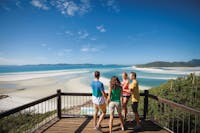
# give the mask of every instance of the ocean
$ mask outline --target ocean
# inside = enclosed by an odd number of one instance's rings
[[[120,79],[121,81],[121,74],[124,72],[131,73],[129,72],[133,71],[137,73],[137,78],[141,86],[149,87],[149,88],[153,87],[158,86],[163,83],[170,79],[174,79],[181,76],[184,76],[184,74],[179,74],[181,73],[176,74],[172,73],[160,73],[156,71],[155,70],[155,74],[153,71],[149,71],[139,70],[132,66],[126,65],[101,65],[83,64],[85,65],[80,64],[74,65],[59,64],[57,65],[34,65],[14,66],[0,66],[0,76],[11,75],[15,74],[16,75],[23,73],[27,73],[27,74],[31,72],[32,73],[36,72],[36,73],[40,72],[44,72],[44,71],[48,73],[48,72],[57,71],[63,70],[63,71],[67,70],[68,71],[75,71],[73,70],[80,71],[88,71],[88,73],[91,73],[91,74],[88,81],[88,85],[91,79],[92,81],[92,74],[96,69],[97,70],[101,72],[101,76],[107,79],[109,79],[113,76],[118,76]],[[158,68],[156,69],[164,70],[166,70],[162,68]]]

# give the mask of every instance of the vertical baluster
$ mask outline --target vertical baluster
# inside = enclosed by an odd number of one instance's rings
[[[184,121],[185,117],[184,119],[185,115],[184,117],[185,113],[183,113],[182,124],[182,133],[184,133]]]
[[[53,107],[55,111],[54,116],[55,119],[57,113],[56,110],[57,112],[56,108],[55,103],[56,105],[56,98],[54,98],[53,103]]]
[[[67,99],[68,108],[67,113],[69,116],[69,110],[71,106],[70,101],[70,96],[68,95],[67,97],[68,101]]]
[[[190,133],[190,115],[189,113],[188,124],[188,133]]]
[[[174,126],[175,122],[175,112],[173,108],[172,112],[173,110],[173,127],[172,129],[174,132],[175,128],[175,124]]]
[[[51,104],[49,106],[52,113],[50,118],[53,119],[53,111],[54,111],[52,107],[52,100],[54,99],[51,99],[49,104]]]
[[[197,128],[196,130],[197,126],[197,115],[195,115],[195,133],[197,133]]]
[[[179,133],[179,119],[178,114],[176,114],[177,116],[176,121],[177,119],[177,133]]]
[[[69,100],[70,108],[69,109],[73,108],[72,107],[71,95],[70,97],[69,95]],[[68,113],[69,115],[70,113],[70,109]]]
[[[50,105],[51,99],[49,99],[47,105],[48,103],[47,108],[49,109],[47,109],[49,113],[48,120],[49,122],[51,119],[51,112]]]
[[[64,96],[63,95],[64,99],[64,114],[66,111],[66,97]]]

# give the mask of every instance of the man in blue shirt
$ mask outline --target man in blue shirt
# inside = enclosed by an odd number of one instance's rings
[[[92,90],[92,99],[94,106],[95,112],[93,116],[94,122],[94,129],[99,130],[100,130],[100,125],[106,114],[106,103],[105,103],[107,96],[104,90],[104,86],[102,82],[99,81],[100,76],[100,72],[99,71],[95,71],[94,76],[94,82],[93,80],[91,84]],[[97,117],[99,110],[102,112],[100,117],[99,118],[98,123],[97,121]]]

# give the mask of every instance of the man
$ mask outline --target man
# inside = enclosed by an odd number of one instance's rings
[[[92,99],[94,106],[95,112],[93,116],[94,125],[94,129],[98,130],[102,130],[100,128],[100,125],[106,114],[106,103],[105,103],[107,96],[104,90],[104,86],[102,82],[99,81],[100,76],[100,72],[99,71],[95,71],[94,76],[94,82],[93,80],[91,84],[92,90]],[[101,111],[101,114],[98,121],[97,123],[97,118],[99,110]]]
[[[136,79],[136,74],[135,72],[131,72],[130,75],[130,80],[132,81],[129,86],[129,89],[132,95],[131,97],[132,103],[132,109],[135,115],[135,119],[137,124],[135,128],[134,129],[136,130],[141,128],[141,126],[139,120],[138,108],[139,98],[139,88],[138,81]]]

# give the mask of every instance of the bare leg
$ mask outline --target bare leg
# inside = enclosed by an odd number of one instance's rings
[[[126,98],[124,98],[124,119],[126,119],[127,115],[127,107],[128,99]]]
[[[113,121],[113,113],[110,114],[109,129],[110,133],[112,133],[112,129]]]
[[[125,119],[125,98],[123,96],[122,101],[122,113]]]
[[[125,129],[124,128],[124,123],[123,118],[121,112],[117,114],[119,114],[119,115],[121,126],[121,128]]]
[[[135,119],[138,126],[140,125],[139,119],[139,115],[136,111],[135,115]]]
[[[107,113],[102,113],[96,126],[97,127],[99,127],[106,114]]]
[[[95,128],[97,124],[97,117],[99,109],[95,106],[97,105],[94,105],[95,111],[94,115],[93,116],[93,121],[94,119],[93,124]]]

